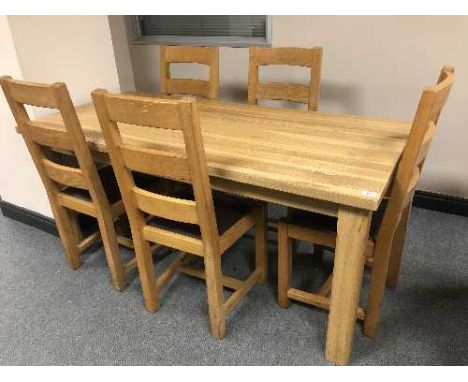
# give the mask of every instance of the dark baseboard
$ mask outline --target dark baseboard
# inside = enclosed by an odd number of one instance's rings
[[[465,198],[447,195],[424,191],[417,190],[414,197],[413,202],[413,206],[446,213],[464,216],[467,217],[468,215],[468,198]]]
[[[58,235],[58,233],[54,219],[16,205],[9,203],[5,201],[0,201],[0,208],[4,216],[5,216],[18,221],[34,227],[54,235]]]
[[[464,216],[468,216],[468,199],[464,198],[416,190],[412,206],[452,214]],[[34,227],[54,235],[58,235],[54,219],[50,218],[38,213],[15,205],[4,201],[0,200],[0,209],[5,216]]]

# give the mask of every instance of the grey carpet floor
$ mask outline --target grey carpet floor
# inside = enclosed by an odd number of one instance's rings
[[[83,266],[77,271],[70,270],[65,263],[58,238],[0,215],[0,365],[298,365],[327,365],[323,353],[328,313],[294,302],[287,311],[276,306],[276,246],[273,241],[269,244],[270,266],[268,283],[254,287],[228,318],[226,337],[222,340],[214,340],[209,335],[205,287],[202,281],[183,275],[177,276],[163,292],[161,309],[153,314],[144,311],[138,279],[134,277],[128,289],[120,294],[111,288],[103,250],[95,247],[83,256]],[[468,365],[468,218],[414,208],[412,213],[399,285],[395,290],[387,290],[379,334],[373,341],[363,335],[360,325],[356,325],[352,365]],[[247,235],[223,257],[223,270],[226,274],[242,276],[252,267],[253,239]],[[326,262],[319,267],[312,256],[298,256],[294,263],[296,285],[312,291],[329,271],[332,263]],[[156,271],[161,272],[174,255],[170,254],[155,260]],[[368,282],[366,274],[362,294],[364,299]]]

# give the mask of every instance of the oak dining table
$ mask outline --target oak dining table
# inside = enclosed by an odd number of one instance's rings
[[[338,364],[349,364],[365,260],[365,250],[372,214],[376,211],[392,181],[395,169],[404,148],[412,122],[358,116],[330,114],[292,109],[275,108],[212,100],[198,100],[197,105],[212,188],[232,194],[337,217],[337,236],[325,354],[329,361]],[[140,126],[120,125],[123,138],[129,143],[176,152],[183,150],[182,135],[174,130],[153,129]],[[85,104],[76,108],[87,142],[99,161],[108,161],[105,144],[93,104]],[[43,125],[51,129],[64,128],[60,114],[52,114],[40,119]]]

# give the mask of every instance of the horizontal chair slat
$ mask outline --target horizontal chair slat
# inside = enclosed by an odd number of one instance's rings
[[[83,189],[89,189],[88,184],[81,169],[61,165],[53,162],[47,159],[43,159],[43,164],[48,176],[54,181],[60,184],[72,187]]]
[[[203,250],[203,246],[202,241],[197,239],[180,234],[160,229],[155,227],[149,226],[144,226],[143,233],[145,240],[163,245],[182,251],[192,254],[200,256],[204,256]]]
[[[22,127],[32,140],[38,144],[49,147],[64,150],[73,151],[74,149],[72,141],[69,136],[68,132],[62,128],[58,127],[53,124],[42,122],[36,121],[32,121],[22,126]]]
[[[220,248],[223,253],[232,245],[244,235],[250,228],[254,226],[255,222],[253,215],[254,214],[250,214],[243,217],[237,222],[233,225],[221,236],[220,241]]]
[[[209,90],[209,83],[208,81],[192,79],[168,79],[166,82],[166,91],[169,93],[192,94],[208,94]]]
[[[235,292],[227,299],[223,305],[226,315],[228,315],[240,301],[254,285],[259,279],[259,271],[255,269],[249,276]]]
[[[190,181],[190,175],[187,158],[179,154],[144,148],[139,148],[128,145],[122,145],[120,148],[124,163],[126,167],[134,171],[137,171],[149,174],[186,182]]]
[[[10,83],[11,94],[16,101],[23,104],[47,108],[58,108],[53,88],[49,85],[40,84],[31,82],[25,82],[19,83],[13,80]]]
[[[179,266],[179,271],[187,275],[201,279],[206,280],[205,270],[192,265],[186,264],[182,264],[184,265]],[[221,278],[224,287],[232,290],[236,290],[242,287],[243,281],[235,278],[224,275],[222,275]]]
[[[195,63],[208,65],[210,64],[211,56],[213,53],[213,49],[208,47],[201,47],[179,46],[171,46],[170,49],[166,49],[165,54],[166,54],[166,58],[169,63]]]
[[[78,244],[78,249],[80,253],[84,252],[87,249],[92,245],[97,242],[103,239],[101,237],[100,231],[95,232],[84,239]]]
[[[316,244],[334,248],[336,245],[336,232],[328,231],[306,227],[292,223],[288,225],[288,236],[294,239],[299,240],[303,240],[315,243]],[[283,222],[279,224],[284,224]]]
[[[109,95],[105,100],[109,117],[112,121],[136,125],[177,130],[182,130],[182,123],[178,111],[179,105],[175,100],[160,99],[149,97],[141,97],[126,95]]]
[[[62,193],[59,193],[57,197],[58,203],[64,207],[68,208],[75,211],[82,213],[89,216],[96,217],[96,209],[95,205],[91,202],[84,200],[78,198],[73,196]]]
[[[300,48],[287,47],[283,48],[275,48],[274,50],[267,48],[258,48],[254,49],[254,54],[260,65],[290,65],[310,67],[312,64],[312,57],[314,53],[318,53],[321,48],[307,49],[309,48]]]
[[[293,84],[271,83],[267,83],[263,84],[258,84],[255,92],[258,99],[286,100],[298,102],[308,103],[309,91],[309,87],[299,84]]]
[[[162,275],[157,278],[158,287],[163,288],[172,278],[178,271],[179,265],[181,265],[188,255],[185,253],[181,253],[181,254],[177,256],[177,257],[165,270]]]
[[[198,220],[195,201],[182,199],[156,194],[134,186],[132,190],[135,196],[137,205],[139,209],[151,215],[176,221],[192,224],[197,224]]]
[[[315,294],[310,293],[294,288],[290,288],[287,292],[287,297],[296,301],[315,306],[324,309],[329,310],[330,306],[330,298],[329,298]],[[356,318],[359,320],[365,320],[365,312],[363,308],[359,307],[358,306],[356,314]]]

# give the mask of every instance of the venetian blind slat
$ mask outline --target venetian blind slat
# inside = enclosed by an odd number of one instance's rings
[[[139,20],[141,31],[144,36],[202,36],[207,37],[211,36],[244,37],[266,37],[266,16],[215,16],[211,15],[209,16],[139,16]]]

